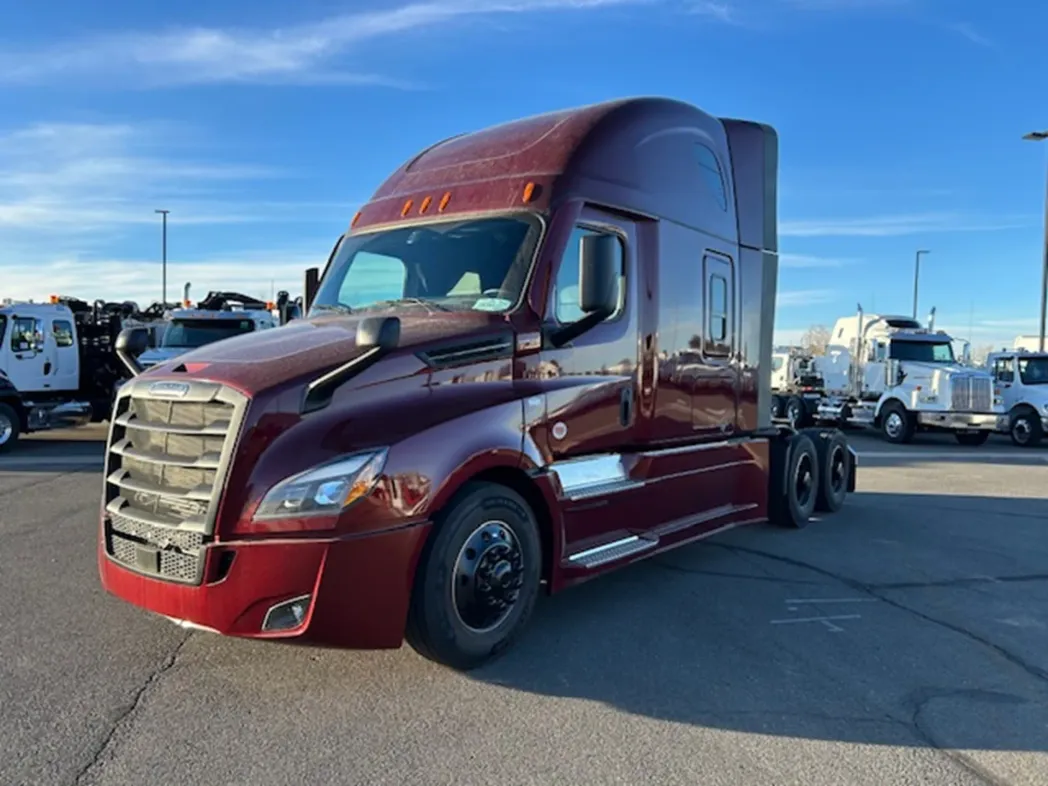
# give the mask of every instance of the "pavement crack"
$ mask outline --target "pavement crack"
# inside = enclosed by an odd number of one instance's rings
[[[187,632],[170,653],[148,677],[137,690],[128,704],[113,721],[108,731],[91,756],[90,760],[79,770],[73,781],[74,786],[80,784],[96,767],[100,766],[102,758],[112,743],[118,730],[131,720],[141,705],[149,689],[169,670],[173,667],[182,649],[191,637],[193,632]]]
[[[940,752],[967,772],[990,786],[1010,786],[1011,781],[996,776],[980,765],[965,753],[940,742],[929,727],[922,719],[922,715],[930,703],[937,699],[971,694],[973,691],[957,690],[945,690],[941,691],[926,691],[923,696],[916,696],[913,700],[913,708],[909,722],[913,732],[929,747]]]
[[[797,567],[804,568],[833,579],[857,591],[874,597],[888,605],[912,615],[925,621],[956,633],[989,649],[1030,676],[1042,682],[1048,682],[1048,671],[1027,661],[1009,650],[976,632],[926,613],[905,604],[879,591],[875,585],[870,585],[812,564],[796,559],[773,553],[741,546],[716,543],[710,543],[710,547],[721,548],[736,553],[744,553],[763,557]]]

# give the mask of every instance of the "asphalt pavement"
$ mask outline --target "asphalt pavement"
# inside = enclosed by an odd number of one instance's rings
[[[1048,776],[1048,449],[1021,450],[998,438],[979,448],[963,448],[949,438],[921,436],[912,446],[893,446],[859,434],[850,437],[860,453],[860,483],[845,510],[796,532],[761,526],[737,530],[623,570],[542,601],[525,636],[502,660],[465,676],[431,664],[409,650],[351,653],[193,634],[105,594],[98,584],[95,551],[103,427],[31,439],[0,462],[0,784],[207,784],[213,786],[288,784],[677,784],[717,786],[1045,785]]]

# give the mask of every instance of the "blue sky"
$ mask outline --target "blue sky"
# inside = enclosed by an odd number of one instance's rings
[[[300,270],[321,263],[358,205],[410,154],[439,138],[524,115],[626,95],[660,94],[692,101],[711,113],[762,120],[778,127],[781,147],[779,341],[790,341],[811,323],[829,324],[861,303],[867,311],[910,313],[914,250],[931,249],[922,262],[920,315],[937,306],[937,324],[978,345],[1037,331],[1047,143],[1022,142],[1024,132],[1048,128],[1043,52],[1048,5],[952,0],[462,0],[398,5],[395,0],[238,0],[181,6],[157,0],[55,0],[46,4],[0,1],[0,297],[45,297],[54,290],[82,297],[134,298],[145,304],[160,296],[160,207],[169,208],[169,298],[189,279],[197,296],[219,286],[268,296],[273,284],[299,292]]]

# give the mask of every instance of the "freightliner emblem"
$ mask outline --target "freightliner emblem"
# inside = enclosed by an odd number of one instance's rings
[[[149,386],[148,391],[151,396],[162,398],[181,398],[187,395],[190,389],[189,384],[181,382],[169,381],[160,381],[154,383]]]

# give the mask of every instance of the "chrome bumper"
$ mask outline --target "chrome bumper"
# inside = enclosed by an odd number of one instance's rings
[[[919,412],[918,417],[918,423],[923,426],[930,426],[954,430],[965,430],[992,431],[1007,430],[1008,415],[992,413],[941,412]]]

